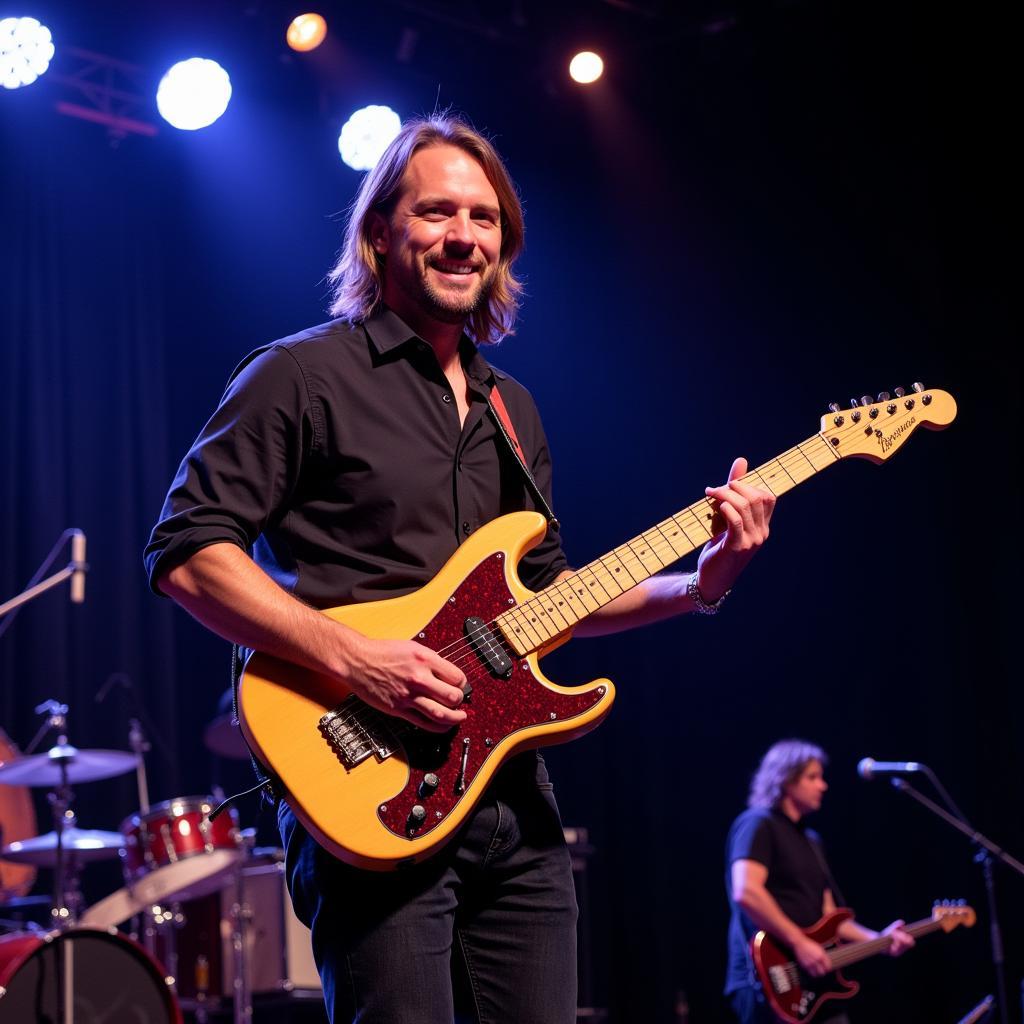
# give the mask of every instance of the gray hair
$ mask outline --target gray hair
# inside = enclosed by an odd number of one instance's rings
[[[748,808],[775,808],[781,800],[786,786],[797,781],[812,761],[817,760],[824,766],[827,762],[827,755],[820,747],[805,740],[793,738],[777,742],[766,753],[752,779],[748,799]]]

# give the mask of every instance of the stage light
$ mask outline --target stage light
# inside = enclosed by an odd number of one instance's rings
[[[572,59],[569,65],[569,73],[573,80],[580,84],[590,84],[598,80],[603,73],[604,65],[602,58],[597,54],[590,51],[584,51],[576,54]]]
[[[353,113],[343,127],[338,140],[338,148],[344,162],[353,169],[363,171],[372,169],[401,128],[401,121],[397,113],[386,106],[370,105]]]
[[[55,51],[50,30],[36,19],[29,17],[13,18],[0,19],[0,84],[7,89],[14,89],[31,84],[46,71]]]
[[[298,16],[290,23],[286,35],[286,41],[292,49],[301,52],[308,52],[319,46],[326,37],[327,29],[326,21],[321,15],[314,13],[307,13]]]
[[[195,130],[206,127],[216,121],[226,111],[232,92],[229,75],[213,60],[195,57],[175,64],[165,74],[159,83],[156,100],[160,115],[173,126],[182,130]]]

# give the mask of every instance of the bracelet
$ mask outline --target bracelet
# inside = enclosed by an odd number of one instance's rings
[[[726,598],[731,594],[731,589],[722,594],[716,601],[709,603],[704,599],[700,592],[697,581],[697,574],[693,573],[690,577],[686,587],[686,593],[693,604],[696,612],[705,615],[713,615],[717,614]]]

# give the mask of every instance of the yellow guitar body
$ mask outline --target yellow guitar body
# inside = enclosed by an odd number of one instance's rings
[[[423,859],[439,849],[463,823],[502,764],[517,751],[567,741],[594,728],[610,712],[615,687],[605,678],[581,687],[561,687],[544,677],[538,667],[539,657],[569,637],[568,632],[522,658],[509,651],[513,666],[511,683],[479,669],[467,676],[478,677],[466,708],[468,719],[450,734],[448,755],[427,754],[425,766],[440,780],[436,791],[424,797],[419,792],[425,771],[410,758],[407,742],[398,743],[388,756],[371,755],[349,766],[322,733],[321,720],[351,695],[341,683],[280,660],[256,653],[246,666],[239,689],[239,715],[244,735],[255,755],[279,778],[291,809],[317,842],[337,857],[359,867],[382,870]],[[381,639],[418,639],[438,651],[464,639],[461,631],[444,622],[430,635],[440,618],[460,625],[471,614],[491,624],[499,613],[536,596],[521,583],[515,571],[520,557],[542,539],[547,525],[538,513],[520,512],[501,517],[470,536],[428,586],[403,597],[325,610],[324,614],[368,636]],[[410,821],[406,808],[422,807],[428,816],[422,826]],[[430,744],[436,737],[408,726],[417,744]],[[531,714],[524,722],[523,693],[529,693]]]

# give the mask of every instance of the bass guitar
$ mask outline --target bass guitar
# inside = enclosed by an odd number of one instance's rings
[[[763,931],[758,932],[751,941],[751,955],[767,1001],[778,1020],[787,1024],[804,1024],[812,1020],[822,1006],[833,1000],[852,998],[859,990],[859,984],[845,978],[840,972],[841,968],[886,951],[891,943],[891,936],[880,936],[876,939],[846,943],[837,943],[837,933],[842,923],[853,918],[853,911],[841,908],[825,916],[804,933],[827,948],[832,972],[817,978],[807,975],[794,959],[791,950]],[[972,927],[976,919],[975,911],[962,903],[935,903],[931,917],[906,925],[903,929],[916,938],[940,930],[947,933],[959,926]]]
[[[246,666],[239,686],[239,719],[249,747],[278,779],[296,816],[320,845],[345,862],[379,871],[421,860],[439,849],[467,818],[501,764],[518,751],[567,741],[590,731],[610,712],[615,687],[605,678],[572,689],[549,681],[540,671],[538,659],[571,636],[574,625],[627,590],[701,546],[725,528],[713,502],[705,497],[536,594],[519,581],[516,567],[521,556],[542,540],[548,525],[536,512],[517,512],[497,518],[468,538],[431,582],[411,595],[325,610],[324,614],[370,637],[381,639],[414,639],[460,667],[468,678],[465,722],[440,736],[376,711],[333,679],[266,655],[254,654]],[[954,420],[957,405],[948,393],[915,385],[914,391],[824,416],[818,433],[742,477],[746,483],[780,495],[846,457],[858,456],[880,464],[894,454],[918,427],[941,430]]]

